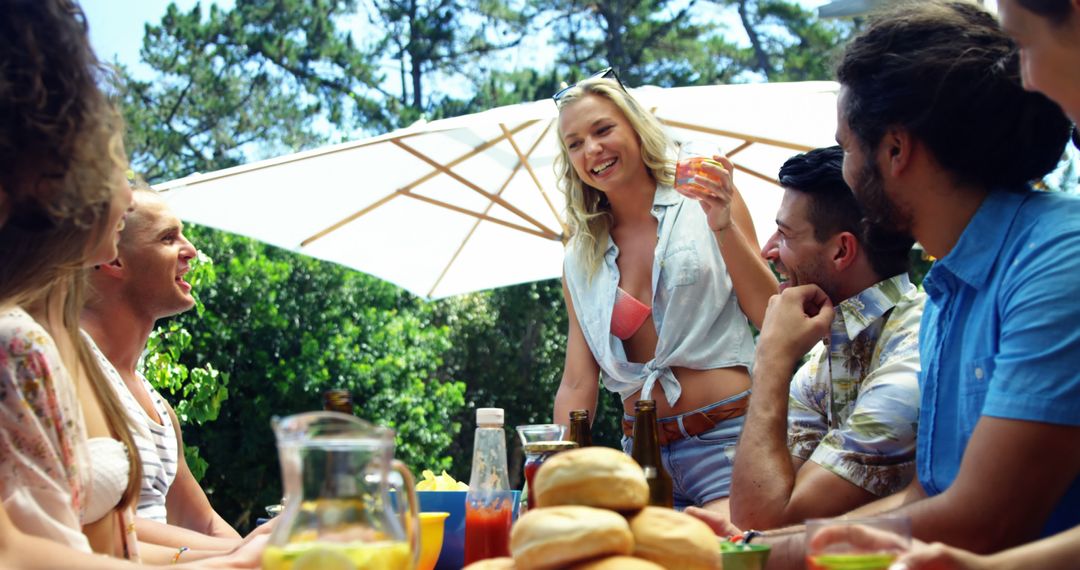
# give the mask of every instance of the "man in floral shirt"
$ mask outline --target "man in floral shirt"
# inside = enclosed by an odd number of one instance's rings
[[[785,279],[784,287],[814,283],[824,291],[837,308],[828,340],[813,347],[805,364],[793,375],[768,372],[763,366],[755,370],[753,398],[737,453],[730,504],[733,524],[741,528],[775,528],[813,518],[837,515],[902,489],[913,478],[919,395],[918,329],[925,297],[907,280],[908,256],[912,241],[861,224],[862,212],[842,177],[843,152],[836,146],[792,157],[781,169],[779,178],[786,191],[777,218],[777,230],[761,252]],[[790,370],[797,362],[774,366],[768,370]]]

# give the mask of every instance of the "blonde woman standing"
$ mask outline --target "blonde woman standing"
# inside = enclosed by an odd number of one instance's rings
[[[555,166],[566,196],[571,236],[564,263],[564,290],[570,323],[565,368],[555,402],[555,422],[567,423],[570,409],[596,409],[600,379],[606,388],[620,395],[624,409],[624,450],[629,451],[635,401],[654,398],[661,427],[662,461],[674,480],[674,504],[679,508],[691,505],[725,509],[734,451],[748,401],[754,344],[747,318],[759,326],[769,297],[777,292],[776,280],[760,256],[749,212],[731,181],[732,164],[722,157],[723,168],[710,167],[710,180],[697,180],[714,194],[698,204],[673,190],[673,146],[655,116],[640,107],[609,69],[556,94],[561,150]]]

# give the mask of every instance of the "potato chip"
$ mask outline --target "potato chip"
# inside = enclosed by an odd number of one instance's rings
[[[444,470],[441,475],[436,476],[431,470],[422,470],[422,480],[417,483],[416,490],[421,491],[468,491],[468,485],[457,481]]]

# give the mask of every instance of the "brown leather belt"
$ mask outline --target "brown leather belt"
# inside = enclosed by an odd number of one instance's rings
[[[659,442],[662,446],[687,437],[692,437],[711,430],[723,421],[741,416],[746,413],[749,404],[750,394],[744,397],[706,410],[702,412],[693,412],[661,419],[658,421]],[[633,431],[633,420],[623,417],[622,424],[623,433],[628,437],[632,437]],[[679,425],[680,416],[682,420],[682,430]]]

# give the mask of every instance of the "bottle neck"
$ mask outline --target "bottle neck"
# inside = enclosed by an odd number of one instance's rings
[[[660,453],[659,436],[657,428],[657,420],[655,409],[643,409],[638,411],[633,428],[633,440],[632,457],[643,466],[654,466],[660,464]]]
[[[576,442],[580,447],[591,446],[591,428],[587,418],[577,418],[572,420],[570,428],[570,440]]]

